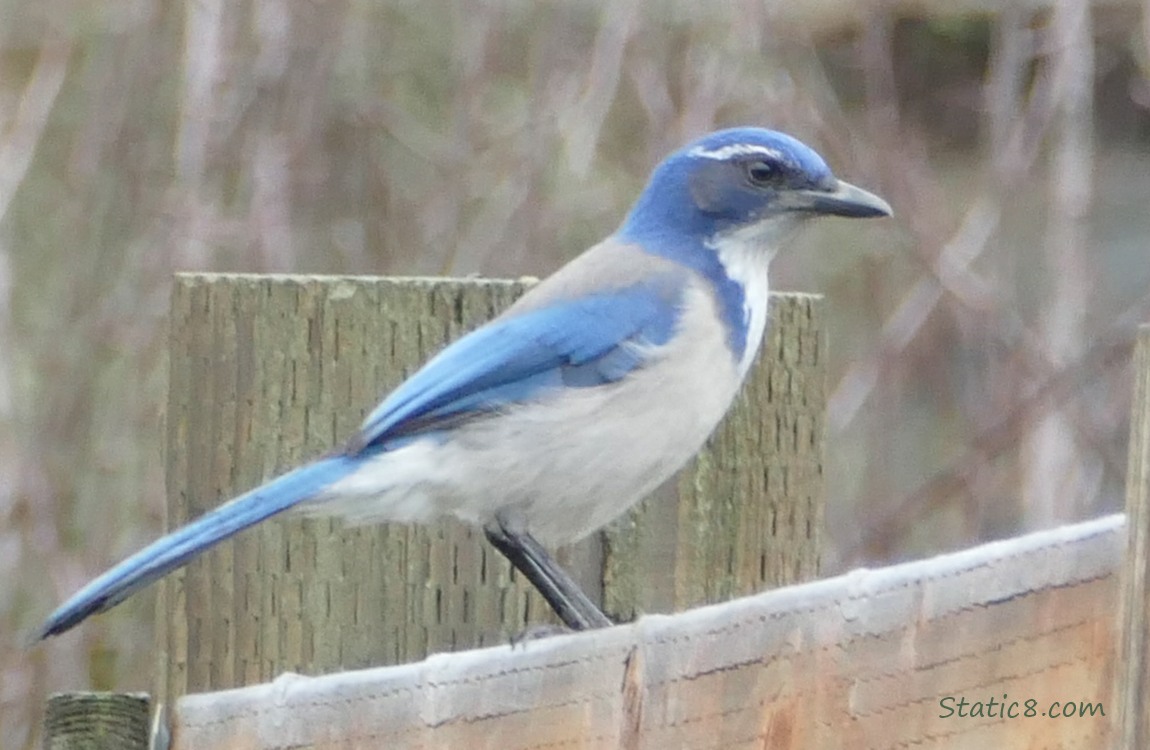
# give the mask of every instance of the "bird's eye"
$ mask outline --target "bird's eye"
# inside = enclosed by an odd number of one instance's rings
[[[753,185],[760,187],[769,186],[774,182],[779,172],[777,165],[766,160],[755,160],[744,163],[744,168],[747,178]]]

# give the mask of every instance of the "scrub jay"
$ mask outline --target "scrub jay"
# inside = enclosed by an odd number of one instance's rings
[[[447,515],[481,526],[489,540],[538,588],[568,627],[577,630],[611,624],[542,546],[573,542],[613,520],[685,464],[701,446],[728,409],[754,359],[768,319],[768,263],[791,232],[814,216],[874,217],[891,215],[890,205],[877,196],[835,178],[819,154],[792,137],[765,129],[745,127],[717,131],[685,146],[661,163],[618,230],[530,290],[503,314],[445,348],[380,403],[347,444],[226,503],[142,549],[86,585],[52,614],[37,634],[41,638],[65,632],[94,613],[104,611],[224,539],[284,511],[345,518],[350,522],[428,522]]]

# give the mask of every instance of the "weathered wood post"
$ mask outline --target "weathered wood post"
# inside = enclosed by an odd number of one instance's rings
[[[147,750],[149,743],[150,717],[150,700],[144,693],[74,692],[51,695],[48,701],[44,724],[44,750]]]
[[[172,302],[167,462],[170,527],[348,438],[377,400],[444,344],[506,308],[529,284],[518,281],[221,275],[178,275]],[[417,660],[430,653],[501,641],[529,622],[547,621],[546,606],[509,568],[478,532],[450,522],[428,527],[389,526],[346,529],[330,521],[275,520],[240,535],[164,581],[157,611],[157,691],[169,701],[181,694],[266,681],[285,671],[316,673]],[[670,488],[678,501],[646,503],[606,532],[559,554],[592,596],[600,596],[610,614],[623,619],[641,611],[670,611],[811,578],[817,574],[822,498],[824,384],[821,304],[809,295],[777,295],[768,343],[739,404],[701,456]]]
[[[1133,364],[1133,391],[1127,475],[1127,500],[1126,505],[1127,553],[1121,583],[1120,657],[1116,671],[1115,696],[1117,700],[1116,747],[1131,750],[1150,747],[1150,620],[1150,324],[1139,328]]]

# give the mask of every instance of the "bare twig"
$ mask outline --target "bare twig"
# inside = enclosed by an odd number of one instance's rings
[[[13,197],[27,172],[65,78],[72,51],[71,40],[61,37],[52,37],[42,44],[31,74],[20,98],[20,103],[12,123],[0,137],[0,222],[6,216]]]

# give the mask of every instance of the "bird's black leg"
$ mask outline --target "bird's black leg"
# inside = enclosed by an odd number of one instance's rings
[[[534,586],[568,628],[578,631],[611,626],[613,624],[556,562],[537,540],[526,531],[513,531],[505,524],[497,520],[484,529],[487,538]]]

